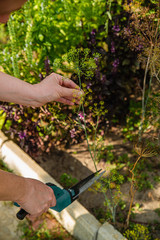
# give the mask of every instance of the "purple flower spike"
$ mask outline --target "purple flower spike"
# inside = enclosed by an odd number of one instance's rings
[[[92,29],[91,34],[91,35],[95,35],[96,33],[96,29]]]
[[[75,128],[74,127],[71,131],[70,129],[71,138],[74,138],[76,134]]]
[[[118,66],[120,62],[119,63],[119,59],[115,59],[113,63],[112,64],[113,67],[112,72],[116,73],[117,71]]]
[[[25,138],[26,137],[26,133],[24,132],[19,132],[19,137],[21,140]]]
[[[120,30],[120,29],[119,25],[115,25],[114,24],[113,29],[115,32],[119,32]]]
[[[111,45],[111,53],[115,53],[115,44],[112,40]]]
[[[79,112],[78,117],[79,115],[80,120],[84,120],[84,117],[83,112]],[[86,114],[85,113],[85,115],[86,115]]]
[[[114,60],[114,61],[112,65],[114,68],[117,68],[119,64],[119,59],[118,59]]]

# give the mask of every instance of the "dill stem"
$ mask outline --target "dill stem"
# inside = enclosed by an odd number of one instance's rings
[[[78,111],[79,113],[81,106],[82,108],[82,109],[84,120],[84,127],[85,125],[84,129],[80,120],[79,123],[84,130],[85,131],[85,135],[86,139],[89,152],[92,160],[93,160],[94,166],[97,172],[97,167],[96,165],[95,158],[93,157],[91,149],[90,150],[90,145],[88,139],[87,129],[85,115],[84,107],[83,102],[82,103],[79,107]],[[78,70],[78,76],[79,82],[80,90],[82,89],[81,86],[81,80],[80,73]],[[97,129],[97,124],[96,127]],[[95,154],[94,155],[95,157]]]
[[[131,213],[131,211],[133,203],[134,197],[136,190],[134,192],[134,172],[133,172],[138,162],[142,156],[141,154],[137,159],[136,162],[135,162],[133,167],[130,171],[132,175],[130,191],[131,199],[130,203],[129,210],[127,217],[126,224],[128,228],[129,225],[129,221]]]
[[[90,143],[89,145],[87,130],[86,131],[87,128],[85,118],[85,116],[84,107],[82,103],[82,109],[84,118],[84,122],[85,128],[84,129],[87,142],[88,147],[90,154],[91,157],[93,161],[96,171],[97,171],[97,168],[95,159],[92,154],[90,147]]]
[[[97,131],[99,120],[99,116],[97,116],[97,120],[95,128],[94,146],[93,155],[92,153],[88,139],[87,129],[85,115],[84,107],[83,102],[82,102],[79,107],[78,110],[78,114],[81,108],[82,108],[83,115],[84,119],[83,121],[84,123],[84,127],[83,127],[81,122],[79,118],[79,121],[78,121],[82,129],[84,129],[85,135],[85,136],[87,143],[88,149],[92,160],[94,164],[94,166],[97,172],[96,158],[97,154],[96,153],[97,146],[96,141],[97,135]],[[114,205],[116,206],[112,206],[112,205],[107,197],[107,196],[103,190],[102,186],[101,185],[101,190],[103,194],[109,208],[112,215],[113,222],[115,225],[116,210],[117,204]],[[78,71],[78,75],[80,90],[82,89],[81,84],[81,80],[80,71]],[[111,190],[110,188],[110,193],[112,197],[112,195]]]
[[[94,159],[96,159],[97,153],[96,155],[97,145],[97,140],[96,142],[97,136],[97,130],[98,126],[99,116],[97,116],[97,121],[95,129],[94,143],[94,153],[93,151],[94,155]]]
[[[148,57],[146,66],[145,71],[143,82],[142,97],[142,116],[139,135],[140,141],[142,136],[142,131],[144,122],[145,114],[145,98],[146,84],[146,80],[149,67],[150,59],[152,53],[152,49],[153,47],[151,44],[151,48],[150,53]]]

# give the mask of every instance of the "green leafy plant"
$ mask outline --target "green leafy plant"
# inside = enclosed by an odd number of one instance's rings
[[[147,158],[155,156],[159,154],[158,148],[150,146],[150,144],[146,142],[138,142],[135,146],[135,151],[138,155],[138,157],[136,161],[132,167],[130,170],[129,168],[129,170],[131,174],[131,182],[130,193],[131,199],[130,203],[129,210],[126,222],[127,226],[129,226],[129,220],[131,213],[134,197],[137,187],[136,185],[137,183],[135,179],[135,176],[134,171],[138,163],[142,157]]]
[[[92,57],[90,50],[86,48],[83,52],[81,49],[73,49],[61,60],[56,60],[56,65],[58,69],[60,63],[61,67],[62,65],[61,69],[66,68],[72,69],[78,77],[79,83],[80,88],[83,88],[85,94],[81,100],[81,103],[78,109],[77,113],[77,117],[75,121],[78,127],[84,131],[87,144],[90,155],[95,167],[96,172],[97,170],[97,160],[98,162],[97,153],[97,146],[100,144],[97,140],[98,136],[97,135],[101,115],[103,116],[108,111],[104,107],[104,103],[100,101],[100,102],[91,106],[90,111],[89,118],[90,116],[90,121],[88,121],[88,114],[85,110],[85,104],[90,100],[90,88],[87,89],[85,83],[84,85],[82,81],[84,77],[91,80],[97,67],[95,63],[96,59],[100,57],[96,52]],[[98,191],[101,191],[104,195],[105,201],[104,203],[110,211],[106,210],[112,219],[115,224],[116,208],[120,200],[120,194],[121,196],[120,188],[120,184],[124,181],[123,176],[118,174],[114,169],[111,173],[109,178],[102,178],[101,182],[97,183],[96,187]],[[88,132],[92,132],[93,137],[92,141],[92,145],[90,145],[89,140],[89,136]],[[108,188],[111,196],[111,200],[107,197],[106,192]],[[74,128],[74,133],[72,130],[72,135],[77,133]],[[63,62],[65,62],[65,66],[63,66]],[[109,151],[111,147],[108,147]],[[111,191],[114,189],[115,191]]]
[[[19,224],[18,227],[17,231],[20,236],[20,239],[28,240],[32,239],[33,240],[50,240],[57,239],[55,240],[73,239],[73,238],[69,236],[69,234],[65,232],[62,228],[58,229],[57,227],[54,229],[48,229],[46,224],[45,221],[41,224],[39,226],[36,230],[34,229],[33,228],[31,224],[27,221],[27,222]]]
[[[77,179],[72,177],[70,174],[64,173],[60,176],[60,182],[63,186],[64,188],[68,188],[76,184],[78,181]]]
[[[141,105],[142,107],[140,100],[139,102],[131,100],[130,102],[129,113],[127,116],[126,123],[125,127],[123,128],[122,132],[126,139],[133,141],[135,137],[136,137],[139,130],[139,128],[141,124],[141,112],[142,110]]]
[[[125,231],[124,236],[129,240],[151,240],[151,236],[149,231],[148,228],[140,224],[135,224],[132,229],[129,229]]]

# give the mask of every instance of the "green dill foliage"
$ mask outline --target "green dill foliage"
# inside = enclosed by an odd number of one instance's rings
[[[101,145],[98,146],[98,150],[97,157],[98,161],[104,160],[102,161],[111,163],[115,160],[115,156],[112,150],[113,150],[113,145],[108,145],[107,147],[104,143],[104,141],[102,141]]]
[[[78,125],[85,133],[85,137],[87,141],[88,147],[89,152],[94,164],[96,172],[97,168],[98,154],[97,149],[99,145],[103,145],[103,141],[102,137],[97,137],[97,131],[101,115],[105,114],[106,110],[102,101],[101,100],[99,106],[95,103],[94,105],[89,107],[91,113],[94,119],[96,116],[97,120],[96,123],[90,120],[90,125],[88,125],[87,116],[86,116],[84,100],[87,102],[92,100],[90,97],[90,88],[88,91],[86,83],[82,82],[85,79],[90,79],[94,76],[94,72],[97,67],[96,64],[96,59],[101,57],[96,53],[91,56],[90,52],[87,48],[82,51],[82,49],[77,49],[73,48],[61,59],[57,59],[52,66],[56,67],[56,71],[59,68],[63,69],[63,71],[67,72],[67,69],[77,75],[78,75],[78,79],[80,88],[84,90],[85,95],[82,100],[77,113],[78,117],[77,121],[75,121]],[[124,181],[124,177],[115,170],[111,170],[109,178],[102,178],[102,181],[95,184],[95,190],[104,193],[104,205],[107,207],[105,216],[111,218],[115,225],[116,217],[116,208],[121,200],[120,196],[121,196],[120,186]],[[92,132],[93,130],[94,136],[92,140],[92,145],[89,144],[89,137],[88,132]],[[108,198],[107,193],[108,188],[109,190],[110,198]]]
[[[68,188],[74,185],[78,182],[78,180],[70,175],[71,174],[63,173],[60,177],[60,183],[62,184],[64,188]]]
[[[79,48],[72,47],[67,53],[62,56],[62,58],[55,59],[54,64],[53,62],[53,67],[55,71],[59,68],[65,72],[71,72],[76,74],[81,77],[83,77],[83,76],[88,79],[90,79],[92,78],[97,67],[95,62],[95,58],[100,58],[100,54],[96,53],[94,53],[91,57],[91,53],[90,49],[86,48],[83,49]],[[81,81],[80,84],[81,86]]]
[[[105,108],[104,103],[103,101],[99,101],[99,105],[98,103],[94,103],[93,107],[92,104],[92,90],[91,88],[87,86],[86,80],[90,79],[92,82],[92,79],[95,73],[96,68],[97,70],[96,60],[101,58],[100,54],[96,53],[91,54],[91,51],[87,48],[83,49],[79,48],[78,49],[74,48],[71,48],[70,51],[61,58],[55,60],[53,64],[53,67],[56,72],[59,68],[64,72],[70,72],[75,75],[77,76],[77,82],[81,90],[82,88],[84,92],[85,93],[81,100],[81,103],[78,109],[78,111],[76,107],[75,111],[77,111],[77,118],[78,117],[75,121],[75,124],[79,126],[80,129],[85,132],[85,136],[87,140],[90,153],[91,157],[94,162],[95,163],[96,155],[97,137],[97,131],[100,117],[106,114],[107,110]],[[90,145],[89,147],[88,137],[88,132],[92,135],[94,136],[94,140],[93,153],[92,153]],[[88,120],[88,116],[90,116],[89,122]],[[88,113],[86,109],[90,110],[88,111]],[[95,165],[95,169],[96,167],[96,163]]]
[[[135,101],[131,100],[130,103],[129,110],[129,114],[127,116],[126,120],[126,124],[122,131],[125,138],[131,141],[133,141],[136,136],[137,136],[141,123],[142,106],[141,102],[139,101]],[[145,125],[145,128],[147,128],[147,122]]]
[[[33,5],[32,0],[28,0],[26,4],[24,6],[24,12],[27,26],[26,30],[25,45],[25,51],[27,56],[27,60],[30,65],[32,66],[32,46],[31,48],[32,44],[32,32],[33,26],[32,28],[33,23],[32,14],[31,16],[32,12],[32,9]]]
[[[122,195],[120,188],[120,185],[124,183],[124,179],[123,175],[119,174],[119,173],[116,169],[112,169],[111,171],[110,169],[110,175],[107,177],[103,177],[102,176],[101,181],[97,182],[94,186],[95,191],[102,192],[104,195],[104,200],[105,198],[104,205],[105,207],[106,205],[106,211],[104,215],[103,213],[103,217],[105,214],[105,220],[112,221],[115,225],[116,221],[116,215],[117,211],[116,211],[119,204],[121,203],[122,199],[121,197]]]
[[[135,224],[132,229],[130,229],[126,230],[124,234],[123,234],[127,239],[128,240],[151,240],[151,236],[149,231],[147,227],[140,224]]]
[[[13,68],[14,76],[18,78],[20,77],[18,62],[18,56],[17,41],[15,30],[15,24],[13,15],[12,14],[8,22],[8,24],[9,33],[11,44],[11,50],[12,58],[11,56],[12,64]]]

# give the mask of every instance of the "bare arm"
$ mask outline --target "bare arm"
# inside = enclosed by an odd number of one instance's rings
[[[30,84],[16,78],[2,72],[0,72],[0,100],[3,101],[16,103],[27,106],[31,106],[35,104],[34,99],[34,95],[33,86]]]
[[[21,105],[28,106],[39,107],[49,102],[55,101],[70,105],[74,105],[74,102],[79,103],[80,98],[82,94],[80,90],[78,90],[79,88],[74,82],[68,79],[64,79],[61,75],[53,73],[47,77],[41,82],[33,85],[21,80],[4,73],[0,72],[0,101],[4,101],[16,103]]]
[[[78,86],[72,81],[68,79],[63,79],[61,75],[53,73],[47,77],[41,82],[37,84],[33,85],[11,76],[4,73],[0,72],[0,101],[4,101],[11,102],[27,106],[40,107],[48,102],[57,101],[66,104],[70,105],[74,105],[74,102],[78,104],[83,93],[80,91]],[[32,216],[35,217],[40,215],[44,212],[48,210],[49,207],[55,206],[56,200],[54,195],[52,189],[41,182],[33,179],[25,178],[14,175],[0,170],[0,200],[15,201]]]
[[[56,202],[56,200],[52,189],[41,182],[37,180],[28,178],[21,177],[4,171],[0,170],[0,200],[7,201],[12,201],[16,202],[24,209],[29,213],[31,217],[36,217],[40,215],[44,212],[48,210],[51,206],[55,206]]]
[[[23,195],[25,191],[24,187],[24,178],[17,176],[11,173],[10,173],[0,170],[0,200],[9,201],[16,201],[21,198],[21,195]]]

